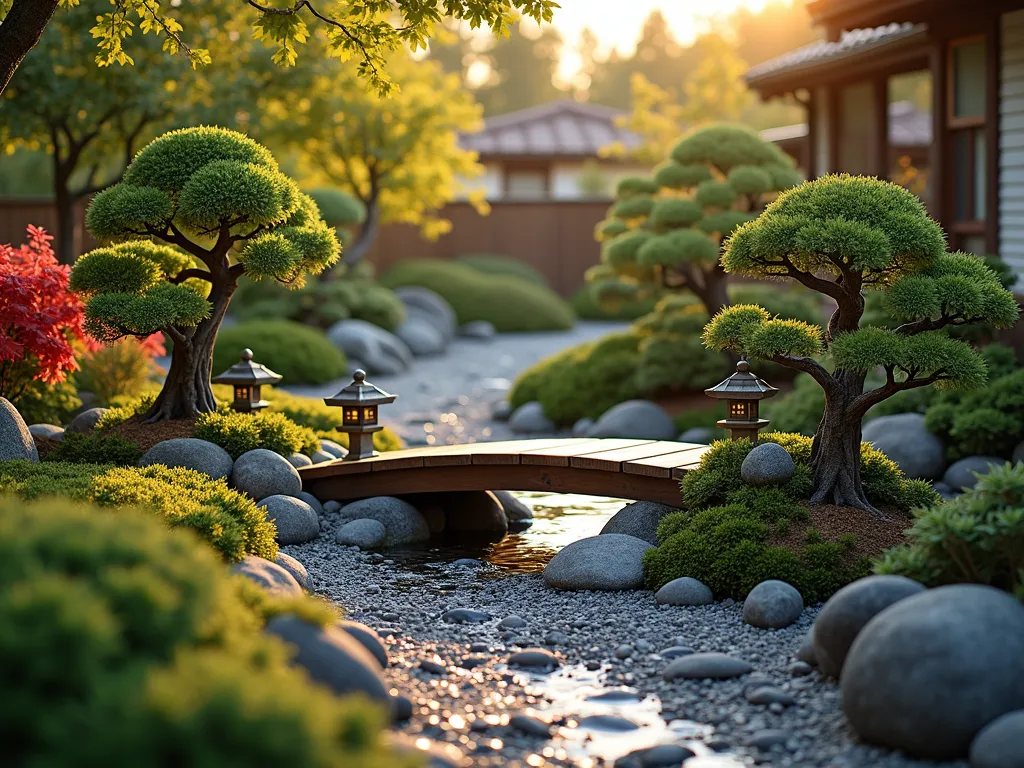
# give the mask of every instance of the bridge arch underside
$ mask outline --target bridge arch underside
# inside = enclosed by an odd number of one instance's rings
[[[664,441],[613,439],[550,439],[415,449],[387,453],[375,458],[350,462],[338,461],[301,468],[303,488],[321,500],[349,501],[373,496],[465,491],[504,490],[580,494],[659,502],[675,506],[680,504],[679,482],[686,471],[695,467],[707,446]]]

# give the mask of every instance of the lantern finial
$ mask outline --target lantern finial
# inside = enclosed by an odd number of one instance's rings
[[[353,374],[353,379],[356,384],[361,384],[365,383],[366,373],[364,370],[360,369],[356,369]]]
[[[250,362],[253,358],[253,351],[248,348],[243,348],[241,355],[241,360],[244,362]]]
[[[737,372],[742,373],[746,373],[750,370],[750,365],[748,361],[744,359],[740,359],[737,363],[736,368]]]

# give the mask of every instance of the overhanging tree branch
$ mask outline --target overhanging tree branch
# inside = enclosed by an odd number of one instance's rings
[[[36,44],[58,5],[58,0],[15,0],[0,26],[0,94],[6,88],[18,66],[27,54]]]

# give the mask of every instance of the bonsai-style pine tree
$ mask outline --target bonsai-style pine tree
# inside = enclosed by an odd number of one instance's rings
[[[746,128],[724,124],[701,129],[683,138],[673,149],[669,160],[656,169],[653,178],[631,177],[620,182],[610,216],[597,227],[597,238],[603,241],[602,257],[605,267],[588,275],[593,281],[606,281],[614,274],[620,285],[595,286],[599,294],[632,292],[636,298],[655,287],[691,290],[711,315],[728,305],[725,274],[719,262],[721,244],[736,227],[755,218],[774,195],[799,183],[800,179],[787,155]]]
[[[825,390],[826,406],[811,448],[814,477],[813,503],[833,502],[876,512],[865,497],[860,478],[861,422],[869,408],[901,391],[930,385],[966,388],[982,384],[987,376],[984,361],[973,348],[942,330],[950,327],[987,321],[1002,329],[1015,323],[1019,311],[1012,295],[978,256],[946,252],[945,235],[913,194],[893,183],[846,175],[822,177],[783,194],[755,220],[739,227],[726,244],[722,265],[729,274],[774,279],[791,279],[831,298],[837,306],[824,330],[803,322],[773,318],[760,306],[736,305],[722,311],[704,328],[707,347],[751,355],[809,374]],[[864,290],[882,291],[888,311],[902,323],[894,328],[860,327],[865,308]],[[867,372],[882,368],[886,383],[864,392]],[[831,359],[831,370],[815,358],[825,351]]]
[[[202,127],[169,132],[147,145],[130,163],[121,182],[95,196],[87,212],[88,231],[104,246],[82,256],[71,271],[71,288],[86,297],[86,330],[105,343],[127,336],[144,337],[161,330],[173,341],[172,361],[163,389],[145,417],[148,422],[187,417],[216,409],[210,381],[214,341],[240,277],[300,285],[305,275],[320,272],[338,260],[339,248],[334,230],[324,223],[312,198],[300,192],[293,181],[281,173],[269,150],[238,132],[218,128]]]

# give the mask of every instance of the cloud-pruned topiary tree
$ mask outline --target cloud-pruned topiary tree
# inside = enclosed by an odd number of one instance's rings
[[[214,341],[241,276],[300,286],[306,274],[321,272],[337,260],[340,249],[333,229],[323,222],[315,203],[281,172],[269,150],[238,132],[210,126],[168,132],[148,145],[133,160],[120,183],[96,195],[87,212],[87,227],[103,246],[81,257],[71,272],[71,287],[86,298],[86,330],[102,342],[163,331],[173,340],[172,362],[162,391],[145,417],[148,422],[189,417],[217,409],[210,381]]]
[[[925,386],[970,388],[986,381],[985,361],[973,348],[943,331],[949,327],[987,321],[1002,329],[1015,323],[1019,311],[1014,299],[980,258],[966,253],[947,253],[944,233],[913,194],[894,184],[871,178],[833,175],[809,182],[780,196],[755,220],[739,227],[726,244],[722,265],[728,274],[769,279],[791,279],[832,299],[837,306],[825,329],[799,321],[774,318],[760,306],[736,305],[719,312],[704,330],[706,346],[761,358],[809,374],[825,391],[826,405],[813,442],[814,503],[836,502],[877,513],[864,494],[860,475],[861,421],[868,409],[899,392]],[[888,311],[902,323],[895,328],[861,327],[866,290],[882,291]],[[865,375],[878,368],[885,372],[884,384],[864,391]],[[831,370],[817,358],[827,351]]]
[[[617,199],[606,219],[597,226],[596,236],[602,243],[602,265],[588,275],[600,297],[618,294],[642,299],[643,294],[664,289],[693,291],[711,315],[729,304],[726,288],[727,279],[719,261],[721,245],[736,227],[755,218],[769,201],[780,192],[801,182],[789,158],[777,147],[744,127],[721,123],[698,130],[678,141],[668,160],[656,169],[653,178],[629,177],[618,184]]]

